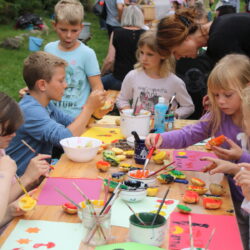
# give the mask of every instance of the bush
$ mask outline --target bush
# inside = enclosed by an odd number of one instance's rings
[[[0,22],[1,24],[5,24],[10,20],[16,19],[21,15],[25,14],[26,13],[33,13],[37,14],[41,16],[49,15],[50,17],[53,13],[54,7],[58,0],[5,0],[0,0]],[[92,0],[81,0],[81,1],[84,6],[85,10],[89,10]]]

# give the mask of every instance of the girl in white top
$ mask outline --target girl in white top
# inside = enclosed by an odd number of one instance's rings
[[[22,114],[18,105],[15,101],[5,94],[0,91],[0,195],[1,199],[0,206],[0,235],[1,233],[1,227],[11,220],[15,216],[19,216],[24,214],[26,212],[19,208],[17,198],[22,194],[22,190],[19,184],[15,181],[14,177],[16,173],[17,167],[15,161],[5,154],[5,148],[7,148],[11,140],[15,136],[15,132],[18,128],[23,122]],[[47,176],[50,166],[45,159],[50,157],[49,155],[45,155],[39,154],[31,160],[23,176],[20,177],[22,184],[27,187],[37,181],[41,175]]]
[[[138,106],[143,109],[153,112],[154,110],[154,106],[158,101],[158,97],[162,96],[165,98],[166,104],[168,104],[172,96],[176,95],[175,99],[172,106],[175,110],[175,116],[178,118],[185,118],[191,115],[195,109],[191,98],[188,93],[184,82],[174,74],[172,73],[173,69],[173,63],[172,58],[167,58],[162,56],[157,52],[155,40],[155,32],[150,30],[142,34],[138,43],[138,47],[137,54],[138,62],[135,66],[135,69],[129,72],[123,81],[121,90],[116,102],[118,109],[122,110],[131,108],[130,101],[132,101],[132,108],[133,108],[138,97],[137,107]]]

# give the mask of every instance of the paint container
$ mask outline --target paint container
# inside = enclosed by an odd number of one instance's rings
[[[99,215],[99,209],[95,209],[96,213],[95,217],[90,211],[88,207],[87,207],[83,209],[82,214],[83,234],[83,242],[86,244],[92,245],[94,246],[103,245],[107,243],[111,236],[111,226],[110,224],[111,214],[110,212],[106,214]],[[96,229],[96,225],[99,223],[100,226]]]
[[[29,39],[29,50],[34,52],[35,51],[39,51],[41,48],[43,41],[43,39],[36,37],[30,36]]]
[[[129,234],[129,240],[135,242],[156,246],[161,246],[163,243],[165,238],[166,232],[165,227],[166,229],[166,220],[164,216],[158,215],[154,225],[150,226],[156,214],[152,213],[139,213],[137,214],[146,225],[142,225],[135,215],[134,214],[130,216],[129,221],[130,219]]]
[[[149,132],[150,126],[150,119],[151,113],[148,111],[144,110],[140,110],[139,114],[135,116],[133,114],[132,116],[133,110],[134,109],[125,109],[127,110],[123,110],[120,115],[121,119],[120,120],[121,126],[120,124],[121,130],[121,132],[126,138],[130,136],[132,131],[136,131],[139,135],[143,136],[147,136]]]
[[[145,140],[140,140],[139,142],[135,141],[135,151],[134,158],[136,163],[139,164],[143,165],[145,162],[147,156],[149,152],[145,144]]]

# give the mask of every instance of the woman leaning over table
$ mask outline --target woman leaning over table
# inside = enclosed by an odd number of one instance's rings
[[[250,56],[250,14],[246,13],[229,14],[217,18],[212,22],[201,24],[196,18],[196,12],[192,9],[185,8],[176,12],[175,14],[165,18],[160,21],[157,28],[157,43],[159,51],[162,55],[166,55],[173,54],[177,60],[182,57],[195,58],[198,54],[198,50],[203,47],[208,47],[206,52],[214,64],[227,54],[234,53],[244,54]]]

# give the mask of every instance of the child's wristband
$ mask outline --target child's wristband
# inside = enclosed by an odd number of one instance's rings
[[[103,118],[98,118],[92,114],[91,117],[95,119],[96,120],[101,120]]]

